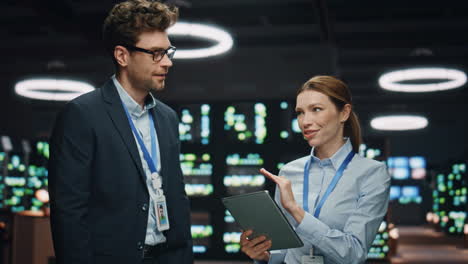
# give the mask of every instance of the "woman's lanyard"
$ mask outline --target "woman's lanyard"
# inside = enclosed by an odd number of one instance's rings
[[[316,208],[315,207],[314,217],[318,218],[322,207],[325,202],[330,194],[334,189],[342,176],[344,171],[354,156],[356,152],[351,151],[341,165],[333,178],[326,191],[322,197]],[[309,172],[312,159],[309,159],[305,165],[304,171],[303,190],[303,209],[308,212],[309,210],[308,200],[309,190]]]

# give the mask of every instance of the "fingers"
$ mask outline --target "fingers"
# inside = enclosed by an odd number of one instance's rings
[[[279,177],[271,173],[265,169],[261,167],[260,172],[261,173],[266,177],[270,179],[276,183],[279,183],[277,182],[277,178],[279,178]]]
[[[271,240],[268,240],[264,242],[255,246],[254,249],[255,252],[259,252],[259,254],[263,254],[266,251],[271,248],[272,244]]]
[[[254,238],[256,239],[249,240],[249,242],[250,244],[255,246],[261,243],[266,240],[266,237],[264,236],[260,236],[258,237]]]
[[[286,178],[281,176],[277,176],[273,174],[266,170],[267,169],[262,168],[261,170],[260,168],[260,173],[261,173],[265,176],[273,181],[277,184],[279,185],[280,189],[282,189],[286,187],[291,184],[290,180],[286,179]]]
[[[267,250],[271,248],[272,245],[271,240],[265,240],[268,239],[264,236],[260,236],[250,240],[247,239],[247,236],[253,233],[250,229],[241,235],[241,251],[245,253],[248,256],[253,259],[265,259],[265,257],[269,255],[268,254]]]
[[[253,231],[251,230],[247,230],[241,234],[240,241],[241,246],[247,246],[252,247],[266,240],[266,237],[264,236],[260,236],[253,239],[250,239],[247,237],[253,234]]]
[[[249,253],[249,256],[253,259],[261,259],[261,256],[265,255],[266,252],[267,254],[267,250],[271,248],[271,244],[272,245],[270,240],[266,241],[262,242],[264,243],[259,244],[252,249]]]
[[[263,168],[261,168],[260,171],[262,174],[270,178],[274,176],[276,175],[274,175],[265,169]]]
[[[249,238],[247,237],[253,233],[253,231],[251,230],[247,230],[245,231],[241,234],[240,241],[241,246],[243,246],[247,243],[249,242],[247,238]]]

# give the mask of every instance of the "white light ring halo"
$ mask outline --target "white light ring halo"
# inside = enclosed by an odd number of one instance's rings
[[[233,44],[233,39],[230,34],[223,30],[219,28],[213,26],[198,24],[182,22],[178,22],[173,26],[168,29],[168,34],[174,36],[186,36],[203,39],[214,41],[218,42],[216,45],[206,48],[177,50],[174,56],[175,59],[187,59],[202,58],[219,55],[228,51],[232,48]]]
[[[392,131],[397,131],[414,130],[426,128],[428,124],[428,120],[426,117],[417,115],[388,115],[386,116],[381,116],[371,119],[371,127],[377,130]]]
[[[83,94],[94,90],[95,88],[91,85],[87,83],[79,81],[60,79],[50,79],[42,78],[40,79],[33,79],[25,80],[18,82],[15,86],[15,92],[19,95],[30,98],[35,99],[41,100],[60,101],[68,101],[73,99]]]
[[[378,79],[379,84],[383,89],[401,92],[426,92],[439,91],[453,89],[463,86],[467,80],[466,74],[462,71],[454,69],[442,68],[411,68],[413,69],[399,70],[384,74]],[[440,83],[418,84],[403,84],[397,83],[402,81],[417,80],[426,80],[428,79],[437,79],[448,80]]]

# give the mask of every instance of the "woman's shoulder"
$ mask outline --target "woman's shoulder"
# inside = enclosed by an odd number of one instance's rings
[[[306,163],[309,158],[309,156],[305,156],[289,162],[282,167],[280,171],[280,174],[302,171],[304,170],[305,163]]]
[[[367,168],[375,168],[384,167],[386,166],[385,162],[372,159],[364,157],[358,154],[356,154],[353,160],[356,160],[359,165],[364,167]]]
[[[356,155],[351,164],[354,169],[359,171],[358,175],[359,174],[366,176],[370,174],[373,175],[379,175],[383,177],[387,177],[388,176],[387,167],[385,162],[379,161],[372,159],[360,156],[361,155]]]

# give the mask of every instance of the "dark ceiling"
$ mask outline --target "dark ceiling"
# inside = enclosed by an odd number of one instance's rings
[[[235,43],[232,51],[218,58],[189,61],[176,60],[168,84],[168,89],[160,95],[163,99],[176,102],[192,102],[219,100],[293,98],[297,87],[311,76],[318,74],[333,74],[339,76],[349,83],[359,111],[365,122],[373,113],[392,112],[409,112],[426,113],[437,125],[466,120],[464,116],[468,94],[466,86],[453,91],[424,94],[404,94],[384,91],[378,87],[377,80],[381,73],[402,67],[423,66],[446,66],[468,71],[468,1],[431,1],[383,0],[379,1],[309,0],[173,0],[167,1],[180,6],[180,20],[213,24],[224,28],[233,35]],[[50,119],[62,104],[38,102],[17,97],[13,91],[15,82],[26,77],[46,74],[71,76],[85,80],[96,86],[101,84],[113,73],[113,68],[100,43],[100,29],[106,14],[117,1],[71,0],[2,0],[1,5],[0,28],[2,35],[0,46],[3,52],[0,76],[2,87],[0,94],[1,111],[5,113],[14,113],[11,117],[3,118],[1,133],[19,133],[25,135],[33,135],[27,130],[35,129],[42,122],[50,125]],[[173,45],[183,46],[190,42],[183,39],[172,39]],[[17,120],[31,120],[33,125],[26,126]]]

